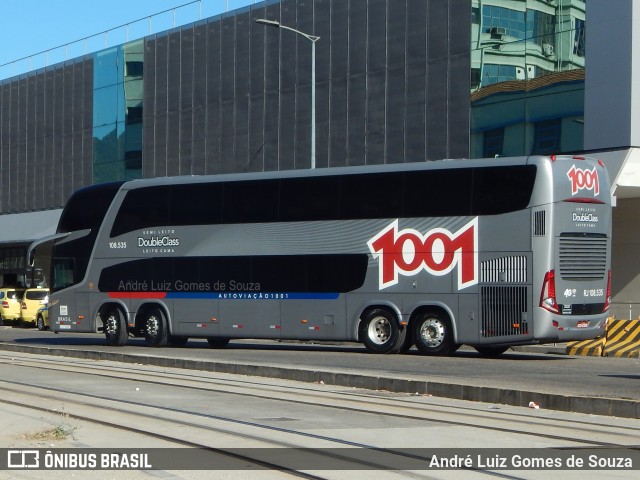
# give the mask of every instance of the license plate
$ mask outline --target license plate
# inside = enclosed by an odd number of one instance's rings
[[[60,324],[59,329],[63,330],[61,329],[71,329],[71,325],[61,325]]]
[[[589,321],[579,321],[577,324],[577,328],[588,328],[589,324]]]

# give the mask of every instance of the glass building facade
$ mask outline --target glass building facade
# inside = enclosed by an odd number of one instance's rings
[[[257,18],[274,19],[299,30],[320,36],[316,58],[317,167],[422,161],[435,159],[576,151],[583,148],[585,0],[577,0],[385,0],[286,0],[260,3],[3,81],[0,87],[0,210],[5,213],[61,207],[73,190],[92,183],[153,176],[309,168],[311,43],[297,34],[254,23]]]
[[[0,212],[8,213],[60,208],[73,191],[88,184],[144,177],[308,168],[311,136],[311,45],[307,39],[288,31],[255,23],[256,18],[272,19],[318,37],[316,65],[317,167],[424,161],[450,158],[571,152],[583,149],[585,41],[585,0],[321,0],[284,0],[258,3],[0,82]]]
[[[94,55],[93,122],[93,183],[140,178],[142,174],[142,119],[144,56],[144,42],[139,40],[95,53]]]
[[[572,152],[583,149],[585,54],[585,13],[586,5],[584,0],[473,0],[471,18],[471,72],[470,157],[485,157]]]

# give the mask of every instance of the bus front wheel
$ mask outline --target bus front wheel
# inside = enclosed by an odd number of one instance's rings
[[[116,307],[108,310],[104,321],[104,330],[107,344],[111,346],[122,346],[126,344],[128,337],[127,325],[124,318]]]
[[[413,339],[416,346],[421,353],[428,355],[448,355],[454,352],[457,348],[453,339],[453,331],[450,319],[446,314],[435,311],[426,311],[419,316],[413,323]]]
[[[406,330],[401,330],[398,323],[395,315],[386,309],[379,308],[368,311],[362,319],[360,326],[360,339],[368,350],[374,353],[397,353],[404,343]]]
[[[168,343],[168,328],[166,318],[158,308],[154,307],[147,311],[144,318],[145,332],[145,342],[148,346],[155,347],[165,347]]]

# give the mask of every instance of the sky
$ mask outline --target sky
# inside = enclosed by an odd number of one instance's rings
[[[178,26],[221,13],[255,3],[256,0],[108,0],[103,1],[81,0],[0,0],[0,78],[5,78],[90,53],[153,33],[166,30]],[[118,28],[128,23],[128,28]],[[149,17],[160,12],[149,21]],[[107,34],[101,34],[109,29]]]

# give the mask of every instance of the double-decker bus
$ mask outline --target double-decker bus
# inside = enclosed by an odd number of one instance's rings
[[[190,338],[204,338],[214,347],[226,345],[232,338],[361,341],[371,352],[392,353],[415,347],[427,355],[449,355],[464,343],[484,354],[502,354],[509,346],[594,338],[604,334],[610,297],[611,200],[607,172],[600,160],[559,155],[475,160],[448,160],[411,164],[331,168],[317,170],[153,178],[92,186],[74,192],[63,210],[55,236],[33,243],[29,258],[49,258],[50,326],[54,332],[104,332],[108,345],[124,345],[130,335],[144,337],[148,346],[182,345]]]

